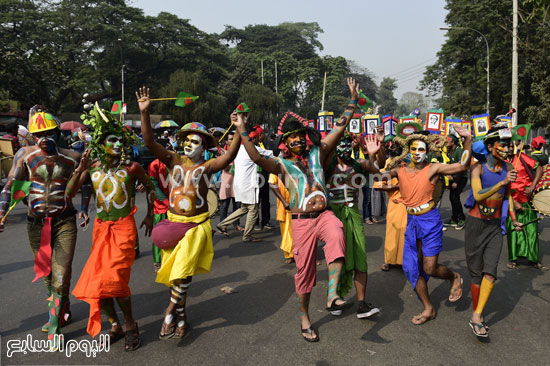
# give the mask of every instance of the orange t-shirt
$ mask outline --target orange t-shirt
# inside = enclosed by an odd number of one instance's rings
[[[403,164],[398,171],[399,187],[402,197],[401,202],[410,208],[418,207],[432,200],[435,186],[429,179],[429,169],[432,164],[429,164],[420,171],[412,172],[406,172]]]

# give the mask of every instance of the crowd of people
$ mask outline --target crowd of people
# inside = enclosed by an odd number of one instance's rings
[[[69,296],[72,264],[78,227],[88,225],[88,204],[93,193],[96,207],[91,252],[71,294],[90,305],[87,332],[93,337],[101,332],[101,311],[112,325],[108,333],[111,343],[124,338],[124,350],[131,351],[140,347],[140,331],[132,313],[131,291],[128,285],[137,247],[135,191],[146,192],[146,215],[140,226],[153,241],[153,265],[157,282],[168,286],[169,298],[159,331],[159,339],[183,338],[188,330],[186,308],[187,294],[194,276],[210,272],[214,254],[213,236],[228,237],[230,229],[242,232],[242,242],[260,242],[253,232],[272,229],[270,193],[274,194],[284,260],[296,265],[295,286],[299,308],[301,336],[308,342],[320,341],[319,333],[312,326],[308,303],[317,279],[317,244],[321,241],[328,272],[326,310],[338,317],[354,304],[344,298],[355,288],[357,319],[368,318],[380,312],[378,308],[367,300],[367,245],[364,228],[381,223],[386,224],[383,272],[400,265],[423,307],[410,321],[418,326],[437,317],[426,285],[430,276],[449,281],[449,302],[457,302],[464,294],[462,275],[440,263],[444,232],[450,228],[465,231],[465,257],[471,281],[472,313],[468,323],[478,338],[490,335],[482,314],[495,283],[504,234],[507,238],[510,270],[517,268],[521,257],[540,270],[549,269],[540,262],[537,213],[531,201],[549,158],[542,149],[547,142],[540,136],[532,140],[530,149],[515,143],[510,129],[497,123],[475,142],[469,129],[455,126],[456,135],[445,136],[422,131],[399,137],[387,136],[381,127],[368,136],[348,133],[348,125],[357,108],[359,87],[353,79],[347,80],[351,98],[342,115],[326,134],[295,119],[287,119],[275,135],[266,141],[264,128],[248,121],[248,107],[243,103],[230,114],[230,129],[209,129],[197,122],[188,123],[173,133],[166,131],[155,137],[150,120],[150,92],[145,87],[136,92],[141,116],[141,137],[124,127],[120,120],[96,105],[86,115],[93,128],[88,139],[83,133],[68,150],[59,146],[59,123],[42,105],[31,108],[28,131],[33,140],[17,149],[9,176],[0,195],[0,233],[4,228],[12,199],[20,182],[31,181],[28,196],[28,238],[34,254],[35,281],[42,277],[48,292],[48,322],[41,328],[52,342],[71,319]],[[132,148],[139,139],[156,159],[144,167],[136,161]],[[443,221],[438,208],[447,188],[452,209],[451,217]],[[470,181],[470,192],[463,206],[460,196]],[[124,328],[115,310],[115,299],[124,315]],[[81,191],[80,211],[74,208],[72,200]],[[213,230],[211,219],[217,211],[220,220]]]

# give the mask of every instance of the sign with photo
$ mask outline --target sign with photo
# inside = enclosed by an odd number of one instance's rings
[[[360,134],[363,132],[362,123],[362,114],[360,113],[354,113],[352,117],[349,124],[348,125],[348,129],[347,127],[348,132],[356,134]]]
[[[462,127],[467,128],[473,135],[472,126],[472,122],[470,121],[462,121]]]
[[[488,114],[484,114],[480,115],[476,115],[472,116],[474,128],[474,133],[476,137],[486,135],[489,130],[491,126]]]
[[[334,113],[332,112],[321,111],[318,113],[317,128],[320,132],[326,132],[332,130],[333,121],[334,117]]]
[[[362,117],[363,125],[363,130],[366,134],[370,135],[376,133],[376,128],[381,125],[380,119],[379,115],[366,115]]]
[[[397,124],[398,121],[391,115],[387,115],[382,117],[382,123],[384,127],[384,134],[386,138],[392,138],[396,136]]]
[[[445,135],[448,136],[453,135],[459,137],[458,133],[454,130],[454,126],[462,127],[462,120],[460,119],[456,119],[452,118],[454,119],[447,119],[445,122]]]
[[[441,132],[443,125],[443,120],[444,114],[442,110],[428,110],[427,113],[426,125],[425,129],[429,131],[433,131],[435,133],[441,133]]]

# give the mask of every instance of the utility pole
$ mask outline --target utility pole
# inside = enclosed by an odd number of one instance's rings
[[[323,87],[322,96],[322,100],[321,111],[324,111],[325,93],[326,89],[326,78],[327,74],[325,70],[324,76]]]
[[[262,85],[264,85],[264,69],[263,60],[261,60],[261,77]]]
[[[278,78],[277,65],[277,61],[275,61],[275,89],[277,95],[278,93]]]
[[[518,0],[513,0],[513,39],[512,62],[512,107],[517,111],[512,114],[512,125],[514,128],[517,124],[518,112],[518,50],[517,46],[518,30]]]
[[[117,40],[120,42],[119,47],[120,47],[121,61],[121,86],[122,92],[121,94],[122,104],[120,113],[122,114],[122,121],[124,124],[125,116],[123,112],[124,110],[124,62],[122,46],[122,39],[120,38]]]

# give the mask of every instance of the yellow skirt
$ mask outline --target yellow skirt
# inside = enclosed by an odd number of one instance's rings
[[[181,216],[167,212],[168,219],[173,222],[193,222],[198,223],[203,222],[197,226],[187,231],[185,235],[176,246],[170,249],[162,250],[162,262],[161,267],[157,274],[156,281],[170,287],[173,285],[174,280],[186,278],[198,274],[210,272],[214,251],[213,252],[212,231],[208,212],[192,217]]]

